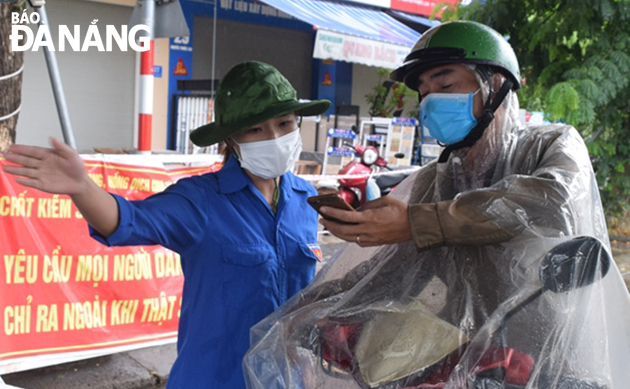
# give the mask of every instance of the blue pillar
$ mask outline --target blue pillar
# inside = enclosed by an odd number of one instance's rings
[[[352,63],[347,62],[343,61],[336,61],[337,69],[336,74],[335,93],[336,101],[337,105],[351,105],[352,93]]]
[[[329,60],[313,59],[313,72],[312,99],[327,99],[331,101],[331,108],[324,114],[329,115],[334,115],[336,105],[351,105],[352,75],[352,64],[346,62]]]
[[[183,11],[190,33],[189,37],[173,37],[169,38],[169,65],[167,70],[169,79],[168,84],[168,103],[167,126],[167,149],[174,150],[176,146],[176,124],[173,115],[175,109],[174,104],[175,102],[174,95],[178,93],[177,86],[177,80],[183,80],[192,78],[193,33],[194,29],[194,14],[191,10],[188,2],[181,2]]]
[[[336,62],[331,60],[313,59],[313,85],[312,89],[313,99],[325,99],[330,100],[332,104],[328,111],[326,111],[325,115],[330,115],[334,114],[334,108],[336,105],[336,101],[335,97],[336,93],[335,87],[336,71]]]

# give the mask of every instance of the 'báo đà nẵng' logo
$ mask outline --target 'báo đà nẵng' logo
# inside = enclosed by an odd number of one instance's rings
[[[110,52],[115,43],[121,51],[127,51],[128,47],[135,51],[142,52],[150,49],[149,27],[145,25],[135,25],[130,29],[124,25],[120,27],[120,32],[114,25],[106,25],[104,42],[97,25],[98,19],[94,19],[88,27],[84,37],[81,33],[81,25],[74,25],[72,32],[67,25],[58,25],[58,41],[56,45],[52,38],[51,32],[48,25],[37,25],[40,21],[40,15],[34,11],[30,15],[25,12],[12,12],[12,28],[10,38],[12,51],[38,51],[40,47],[46,47],[52,51],[63,51],[67,50],[78,51],[87,51],[91,48],[96,48],[96,50]],[[33,24],[33,29],[27,24]],[[146,32],[140,36],[140,31]]]

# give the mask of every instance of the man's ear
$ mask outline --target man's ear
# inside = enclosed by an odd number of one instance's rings
[[[506,79],[504,75],[500,73],[496,72],[491,76],[490,82],[491,80],[492,85],[491,86],[492,96],[494,97],[501,87],[505,81]]]

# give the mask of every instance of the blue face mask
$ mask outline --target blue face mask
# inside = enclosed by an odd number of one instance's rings
[[[462,141],[477,124],[478,122],[473,113],[473,97],[480,89],[475,92],[466,94],[448,93],[432,93],[425,97],[420,104],[420,122],[422,126],[428,129],[431,136],[440,142],[447,145],[451,145]]]

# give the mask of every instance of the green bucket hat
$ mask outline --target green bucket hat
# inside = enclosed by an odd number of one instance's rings
[[[219,142],[242,130],[275,117],[281,116],[294,112],[299,116],[310,116],[322,114],[330,107],[331,103],[327,100],[321,100],[305,102],[298,101],[296,91],[285,77],[273,66],[258,61],[247,61],[234,66],[225,76],[218,87],[215,103],[215,121],[195,129],[190,136],[193,143],[201,147],[209,146]]]

